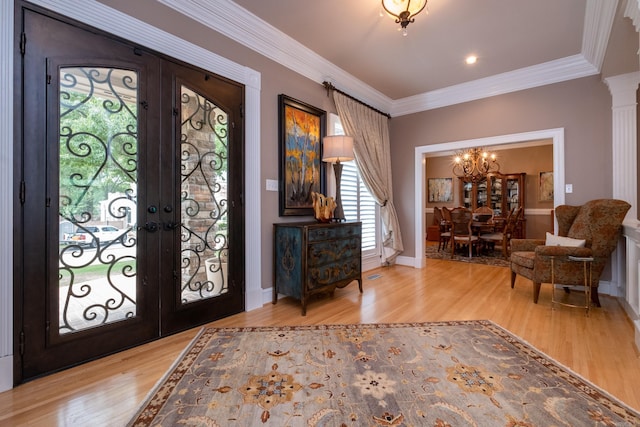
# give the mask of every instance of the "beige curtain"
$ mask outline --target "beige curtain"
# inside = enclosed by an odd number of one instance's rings
[[[336,91],[332,92],[337,111],[346,134],[354,138],[354,157],[362,179],[369,191],[380,206],[383,229],[382,241],[383,245],[382,262],[386,264],[393,264],[398,254],[403,251],[403,247],[399,224],[395,207],[393,201],[388,117]]]

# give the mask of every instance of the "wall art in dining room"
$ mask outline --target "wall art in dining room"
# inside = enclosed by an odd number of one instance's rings
[[[453,202],[453,191],[452,178],[428,178],[428,202]]]
[[[540,202],[550,201],[554,201],[554,189],[553,172],[552,171],[548,172],[539,172],[539,185],[538,198]]]

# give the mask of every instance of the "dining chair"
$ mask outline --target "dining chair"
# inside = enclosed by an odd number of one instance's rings
[[[496,231],[480,235],[480,240],[491,247],[495,247],[498,243],[501,247],[503,257],[507,259],[510,252],[510,242],[517,224],[523,215],[523,209],[519,207],[509,212],[508,216],[505,222],[505,225],[502,231]]]
[[[478,236],[473,234],[472,229],[473,214],[471,210],[463,207],[458,207],[450,211],[451,221],[451,257],[453,258],[457,246],[467,246],[470,259],[472,257],[473,247],[478,245],[479,240]]]
[[[445,207],[443,207],[441,211],[438,207],[434,208],[434,213],[439,222],[440,231],[438,251],[446,249],[447,245],[451,238],[451,219],[450,210]]]

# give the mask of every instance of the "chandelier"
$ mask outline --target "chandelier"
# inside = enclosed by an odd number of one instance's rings
[[[471,182],[478,182],[484,180],[488,173],[499,172],[499,165],[496,160],[496,154],[488,152],[481,147],[477,148],[470,148],[465,151],[456,152],[454,159],[453,173],[457,176],[465,179]]]
[[[395,22],[400,24],[404,36],[407,36],[407,27],[409,23],[413,23],[415,21],[414,17],[426,7],[427,0],[382,0],[382,6],[387,13],[395,19]]]

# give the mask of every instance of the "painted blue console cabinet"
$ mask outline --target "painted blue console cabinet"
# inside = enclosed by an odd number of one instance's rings
[[[302,316],[306,315],[306,306],[310,296],[319,293],[333,293],[336,287],[344,287],[357,279],[362,294],[361,251],[362,228],[360,222],[340,222],[332,223],[303,222],[299,223],[274,223],[274,234],[273,305],[277,302],[278,294],[290,296],[302,302]]]

